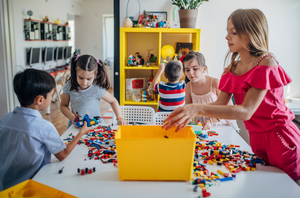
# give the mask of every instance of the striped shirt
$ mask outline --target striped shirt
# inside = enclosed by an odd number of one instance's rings
[[[186,105],[185,104],[185,89],[186,85],[184,81],[176,83],[172,83],[168,82],[166,84],[162,81],[154,86],[154,90],[160,95],[159,106],[158,111],[161,112],[171,112],[178,107]]]

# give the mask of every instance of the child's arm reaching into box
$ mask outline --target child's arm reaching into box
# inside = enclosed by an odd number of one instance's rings
[[[60,160],[61,161],[65,159],[71,152],[74,148],[80,139],[83,135],[89,133],[92,128],[93,130],[93,127],[87,127],[87,123],[88,122],[84,121],[84,125],[83,126],[79,132],[72,140],[69,144],[67,144],[65,149],[55,154],[54,154],[56,158]]]

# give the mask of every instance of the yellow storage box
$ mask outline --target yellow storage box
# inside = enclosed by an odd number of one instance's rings
[[[120,181],[127,180],[191,180],[195,146],[196,138],[193,129],[189,126],[175,133],[175,128],[168,130],[162,129],[162,126],[149,126],[145,125],[139,126],[127,126],[123,125],[118,128],[115,138],[118,159],[119,177]]]
[[[73,196],[64,192],[60,191],[56,189],[40,183],[30,179],[25,181],[0,192],[0,197],[3,198],[23,198],[27,197],[34,198],[44,198],[48,197],[55,198],[75,198],[75,196]]]

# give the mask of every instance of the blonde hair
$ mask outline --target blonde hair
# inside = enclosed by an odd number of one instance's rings
[[[252,55],[258,58],[265,54],[270,54],[268,47],[268,26],[266,18],[262,11],[258,9],[237,9],[229,16],[228,21],[230,18],[239,37],[245,49],[247,49],[250,53]],[[228,52],[225,59],[225,66],[230,58],[230,62],[225,73],[230,70],[232,66],[236,66],[233,64],[240,59],[238,52]],[[245,44],[245,40],[241,38],[244,34],[248,40],[249,44],[247,47]]]

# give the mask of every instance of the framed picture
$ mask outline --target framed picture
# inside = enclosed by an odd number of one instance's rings
[[[158,21],[167,21],[167,12],[152,11],[146,11],[150,14],[152,14],[157,16]]]
[[[193,50],[193,43],[189,43],[177,42],[176,45],[176,52],[179,56],[179,54],[186,56],[189,52],[189,51]]]

